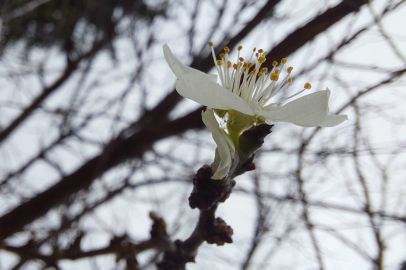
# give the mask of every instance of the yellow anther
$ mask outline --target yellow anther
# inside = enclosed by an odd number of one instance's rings
[[[253,51],[254,53],[256,50],[256,48],[254,48]]]
[[[213,47],[214,44],[210,41],[209,43],[208,41],[208,45],[211,47]]]
[[[242,62],[244,62],[244,58],[242,57],[241,57],[238,59]]]
[[[224,63],[223,62],[222,60],[217,60],[217,65],[220,66]]]
[[[246,68],[248,64],[245,62],[243,64],[244,69],[245,68]]]
[[[236,69],[238,68],[237,64],[233,64],[233,68]]]
[[[270,79],[273,81],[278,81],[279,77],[279,75],[275,73],[273,73],[270,75]]]
[[[250,68],[253,64],[252,63],[248,63],[247,66],[247,68]]]
[[[225,53],[229,53],[230,51],[230,49],[226,46],[225,48],[224,46],[224,51]]]
[[[222,60],[225,56],[225,54],[224,53],[220,53],[220,55],[219,55]]]
[[[286,58],[282,58],[281,61],[281,63],[285,64],[287,61],[287,59]]]
[[[289,67],[288,66],[287,71],[289,74],[292,72],[293,68],[294,67]]]
[[[276,75],[279,75],[280,71],[279,69],[276,69],[275,72]]]
[[[273,61],[272,64],[273,68],[274,67],[278,65],[278,62],[277,61]]]
[[[288,78],[287,82],[290,84],[294,81],[293,80],[292,78]]]
[[[258,52],[259,53],[263,53],[264,52],[263,49],[259,49]]]
[[[242,50],[243,47],[241,45],[239,46],[238,47],[238,51]]]
[[[230,68],[232,65],[231,61],[228,61],[227,63],[227,67]]]
[[[258,58],[258,62],[262,64],[263,63],[266,61],[266,58],[261,56],[261,57]]]
[[[256,53],[255,54],[255,55],[258,59],[258,55],[260,54]]]
[[[304,86],[305,89],[311,89],[311,84],[310,83],[306,83]]]
[[[262,68],[260,72],[265,73],[269,72],[268,71],[268,68],[264,67],[265,68]]]
[[[258,74],[258,77],[262,77],[263,75],[262,71],[261,73],[260,71]]]
[[[255,74],[256,73],[256,69],[254,69],[249,73],[251,74]]]

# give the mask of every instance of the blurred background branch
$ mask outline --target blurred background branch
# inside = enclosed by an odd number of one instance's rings
[[[188,199],[193,185],[191,180],[199,167],[212,162],[215,145],[201,120],[202,108],[193,102],[183,100],[174,89],[176,80],[163,59],[161,46],[167,42],[182,62],[205,72],[213,73],[214,64],[206,44],[212,40],[217,54],[227,45],[232,50],[243,44],[243,57],[248,59],[252,48],[261,47],[268,52],[266,66],[287,56],[294,67],[294,83],[279,99],[295,93],[309,80],[317,91],[329,87],[332,91],[331,112],[349,114],[350,122],[334,128],[302,128],[279,123],[256,156],[257,170],[237,177],[233,195],[215,212],[234,229],[233,243],[218,247],[205,244],[191,249],[195,263],[187,263],[186,269],[400,269],[405,259],[405,143],[404,76],[405,72],[403,18],[406,1],[297,1],[293,0],[241,1],[216,0],[204,1],[127,0],[107,1],[53,0],[49,1],[6,0],[0,3],[0,232],[1,240],[0,269],[153,269],[181,249],[173,247],[176,239],[187,240],[199,226],[199,211],[189,208]],[[154,238],[152,231],[163,227],[161,238]],[[149,219],[149,211],[157,212]]]

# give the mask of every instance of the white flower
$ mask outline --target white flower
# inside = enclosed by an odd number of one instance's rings
[[[180,95],[195,101],[210,108],[224,110],[234,110],[250,116],[261,116],[275,122],[289,122],[299,126],[310,127],[318,126],[325,127],[336,126],[349,118],[345,115],[329,115],[328,101],[331,93],[329,89],[313,93],[299,98],[281,106],[282,103],[310,88],[310,84],[306,84],[304,89],[296,94],[275,103],[269,103],[270,99],[284,89],[293,80],[289,77],[293,67],[288,68],[286,77],[278,84],[280,72],[287,60],[282,58],[281,67],[277,70],[278,62],[272,62],[273,69],[268,73],[268,68],[261,68],[261,64],[265,62],[266,52],[254,50],[250,60],[246,63],[239,54],[242,47],[238,46],[238,58],[236,63],[232,64],[228,58],[229,49],[225,47],[225,53],[220,54],[221,60],[216,60],[212,43],[210,42],[213,58],[222,86],[216,83],[215,77],[184,65],[175,57],[167,45],[163,45],[164,56],[170,67],[178,79],[176,89]]]
[[[219,125],[215,117],[213,110],[207,108],[205,112],[202,112],[202,119],[207,128],[211,130],[213,138],[217,145],[216,156],[215,160],[212,165],[212,169],[214,172],[212,179],[216,180],[220,180],[224,178],[228,173],[233,162],[235,151],[235,147],[231,139],[228,135]]]
[[[306,127],[312,127],[316,126],[329,127],[337,125],[348,119],[346,115],[329,115],[328,101],[331,93],[328,89],[307,95],[282,105],[286,101],[311,88],[310,84],[306,83],[303,90],[289,97],[274,103],[268,101],[293,81],[290,77],[292,67],[287,68],[287,75],[277,84],[286,59],[281,59],[282,66],[277,69],[278,64],[275,60],[272,64],[273,68],[268,74],[268,68],[261,68],[261,64],[265,62],[266,53],[261,50],[254,50],[250,60],[246,63],[239,54],[242,47],[238,47],[237,63],[233,64],[228,59],[229,48],[225,47],[224,52],[220,54],[221,60],[216,60],[212,43],[210,42],[213,58],[222,87],[216,83],[217,76],[207,74],[184,65],[175,57],[167,45],[163,46],[164,56],[170,67],[178,79],[176,89],[180,95],[193,100],[208,107],[202,115],[203,122],[212,132],[213,138],[217,145],[215,160],[211,166],[214,174],[212,179],[219,180],[225,178],[233,165],[236,153],[239,149],[239,138],[241,133],[255,125],[263,123],[265,118],[275,122],[283,121]],[[213,111],[222,117],[227,115],[227,132],[220,127]]]

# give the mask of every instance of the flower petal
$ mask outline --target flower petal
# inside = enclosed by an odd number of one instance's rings
[[[337,125],[349,119],[347,115],[327,115],[325,119],[319,126],[324,127],[332,127]]]
[[[180,77],[176,86],[178,93],[184,97],[191,99],[201,104],[215,109],[230,110],[230,109],[238,111],[248,115],[254,115],[254,114],[250,107],[242,98],[226,89],[211,81],[207,80],[207,78],[203,76],[194,74],[185,74]]]
[[[230,166],[223,166],[222,158],[220,157],[218,149],[216,147],[215,154],[215,159],[211,165],[212,172],[213,171],[215,171],[211,179],[214,180],[221,180],[225,178],[228,174],[230,170]]]
[[[307,127],[311,127],[318,126],[323,123],[327,115],[329,110],[328,106],[328,102],[330,94],[330,90],[322,90],[302,97],[290,102],[283,106],[275,107],[271,105],[264,107],[264,110],[255,112],[262,116],[273,121],[277,122],[281,121],[288,122],[301,126]]]
[[[217,78],[217,75],[208,74],[187,66],[181,63],[175,56],[170,49],[167,44],[163,44],[163,50],[164,56],[168,64],[172,71],[178,78],[184,74],[195,74],[205,76],[211,81],[216,82]]]
[[[222,129],[220,127],[215,117],[212,109],[207,108],[205,112],[202,112],[202,119],[207,128],[211,130],[213,138],[217,145],[216,158],[218,153],[220,160],[217,168],[211,168],[216,170],[213,175],[212,179],[217,180],[221,180],[227,175],[232,164],[232,155],[234,155],[235,149],[234,145],[231,140],[227,133]]]

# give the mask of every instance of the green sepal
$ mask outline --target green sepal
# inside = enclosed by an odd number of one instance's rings
[[[239,163],[234,173],[234,177],[255,169],[255,165],[253,162],[255,154],[254,153],[264,144],[264,139],[267,135],[271,133],[271,128],[272,130],[273,125],[261,124],[263,125],[258,125],[247,130],[242,133],[239,137],[239,144],[240,146],[237,152],[239,159]]]
[[[215,109],[213,109],[213,110],[218,117],[223,118],[224,118],[227,112],[227,110]]]
[[[235,146],[236,150],[238,150],[239,146],[239,136],[246,130],[250,128],[256,123],[257,119],[255,116],[250,116],[234,110],[229,110],[228,112],[227,129],[229,135],[233,142]]]
[[[216,185],[221,186],[227,185],[237,176],[243,174],[248,171],[251,171],[255,169],[255,165],[253,162],[256,151],[263,145],[265,137],[270,134],[272,129],[273,125],[261,124],[244,131],[239,135],[238,140],[239,148],[236,153],[233,164],[226,179],[222,180],[214,180]]]
[[[271,128],[272,130],[273,125],[263,124],[262,125],[258,125],[247,130],[242,133],[239,137],[239,144],[240,146],[238,150],[238,155],[241,157],[246,157],[247,160],[256,150],[257,150],[262,146],[264,142],[264,138],[269,134],[271,133]]]

